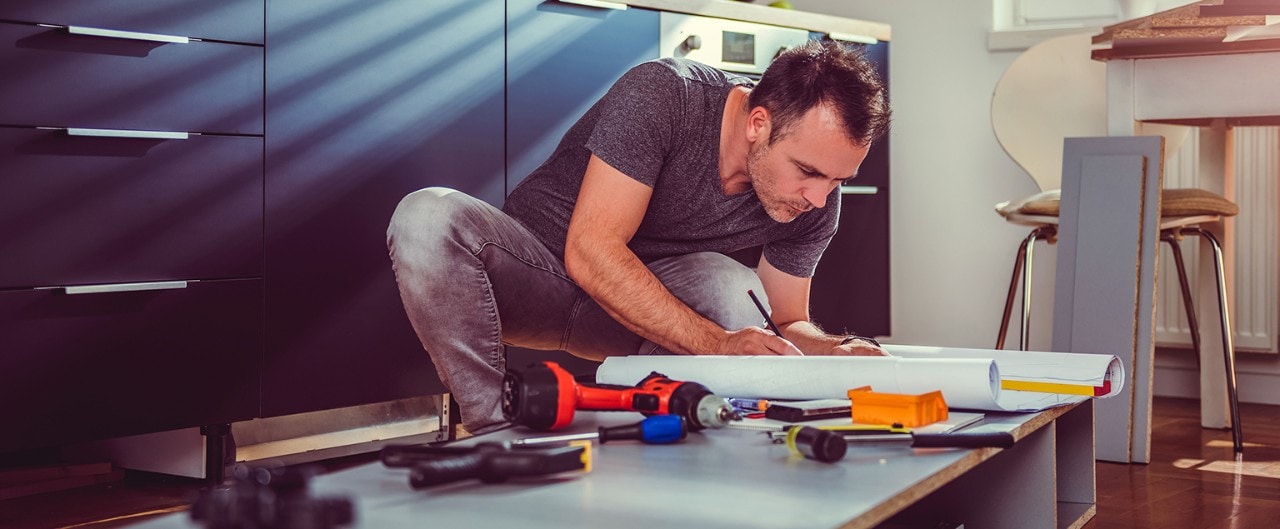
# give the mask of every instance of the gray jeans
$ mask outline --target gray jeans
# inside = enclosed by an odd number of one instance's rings
[[[399,204],[388,228],[387,243],[403,303],[414,330],[461,408],[464,427],[474,432],[503,421],[500,407],[501,382],[505,369],[504,344],[544,350],[563,350],[580,357],[597,360],[616,355],[669,354],[664,349],[626,329],[612,318],[567,276],[561,255],[554,255],[523,225],[487,203],[451,189],[427,188],[408,195]],[[730,330],[761,325],[764,320],[746,293],[749,288],[763,295],[762,285],[753,270],[719,253],[697,253],[655,260],[647,266],[673,295],[707,318]]]

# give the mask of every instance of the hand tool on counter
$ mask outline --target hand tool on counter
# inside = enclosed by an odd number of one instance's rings
[[[799,430],[805,428],[829,432],[847,442],[909,442],[912,448],[981,448],[985,447],[1010,448],[1015,443],[1012,434],[1007,432],[974,432],[931,434],[915,433],[898,425],[883,426],[871,425],[809,426],[797,426],[793,425],[778,431],[766,432],[774,442],[781,443],[806,442],[810,439],[816,439],[817,433],[809,432],[805,438],[793,441]]]
[[[637,440],[647,444],[671,444],[684,439],[687,433],[686,422],[683,417],[676,415],[655,415],[633,424],[610,427],[600,427],[597,432],[521,439],[512,441],[513,446],[527,446],[574,441],[598,439],[601,444],[616,440]]]
[[[502,408],[506,420],[537,430],[548,431],[562,428],[571,423],[575,410],[634,411],[652,415],[674,414],[685,418],[688,431],[699,431],[706,428],[720,428],[741,417],[724,398],[716,395],[704,386],[695,382],[677,381],[655,372],[647,376],[635,386],[595,384],[577,382],[570,373],[554,362],[544,361],[520,370],[515,369],[507,371],[503,383]]]
[[[807,458],[829,463],[841,460],[847,452],[847,443],[842,436],[831,431],[807,426],[794,426],[785,432],[784,440],[791,452],[802,455]]]
[[[590,472],[591,455],[589,443],[566,446],[538,447],[514,447],[504,443],[485,442],[467,447],[435,447],[423,445],[389,445],[382,448],[381,457],[384,466],[410,468],[410,486],[417,489],[476,478],[485,483],[500,483],[514,477],[544,476],[579,470]]]

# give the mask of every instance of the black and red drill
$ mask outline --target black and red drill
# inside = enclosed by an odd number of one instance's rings
[[[695,382],[676,381],[654,371],[635,386],[628,386],[582,383],[575,380],[572,374],[554,362],[544,361],[522,370],[508,370],[503,381],[502,411],[507,420],[533,429],[547,431],[563,428],[571,423],[576,410],[634,411],[652,415],[674,414],[684,418],[690,431],[697,431],[707,428],[721,428],[740,417],[724,398],[716,395],[704,386]]]

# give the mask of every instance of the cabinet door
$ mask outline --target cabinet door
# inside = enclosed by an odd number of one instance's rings
[[[0,289],[87,284],[262,276],[262,137],[197,135],[184,140],[69,136],[65,131],[0,127],[0,250]]]
[[[848,184],[857,188],[874,188],[874,193],[850,193],[842,196],[841,216],[837,233],[819,264],[812,283],[811,298],[812,319],[830,333],[846,332],[869,336],[890,334],[890,307],[889,214],[890,194],[889,138],[885,137],[875,144],[860,168],[859,175]],[[880,75],[888,84],[888,42],[867,47],[868,57],[877,64]]]
[[[503,199],[503,101],[504,7],[501,0],[272,0],[267,7],[266,123],[266,294],[267,348],[264,361],[263,416],[270,416],[381,401],[444,391],[431,361],[414,335],[401,303],[385,245],[385,231],[395,206],[408,193],[427,186],[448,186],[497,204]]]
[[[5,71],[5,82],[0,83],[0,125],[128,129],[254,135],[263,134],[262,111],[263,55],[261,46],[204,41],[183,43],[154,42],[134,39],[70,34],[66,29],[0,22],[0,71]]]
[[[1,451],[252,419],[257,414],[262,328],[260,312],[263,281],[259,279],[192,282],[186,288],[73,294],[60,289],[0,290],[0,415],[5,434],[0,436]]]
[[[203,0],[60,0],[5,0],[0,6],[0,19],[36,24],[45,24],[99,28],[190,37],[226,41],[263,44],[264,0],[218,0],[216,4]]]
[[[659,22],[658,12],[640,9],[616,10],[537,0],[507,0],[508,47],[507,65],[507,192],[512,189],[549,156],[565,132],[627,70],[639,63],[658,58]]]

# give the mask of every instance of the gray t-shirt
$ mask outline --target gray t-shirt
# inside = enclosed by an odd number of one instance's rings
[[[798,277],[811,277],[821,255],[836,230],[839,213],[839,193],[831,193],[825,207],[806,212],[790,223],[778,223],[768,216],[753,190],[726,196],[721,187],[718,164],[723,109],[730,91],[736,85],[750,85],[751,81],[686,59],[661,59],[640,64],[627,72],[570,128],[551,156],[509,195],[503,210],[529,228],[554,253],[563,257],[568,224],[591,153],[623,173],[654,189],[647,211],[628,247],[643,261],[704,251],[727,253],[762,245],[764,257],[779,270]]]

